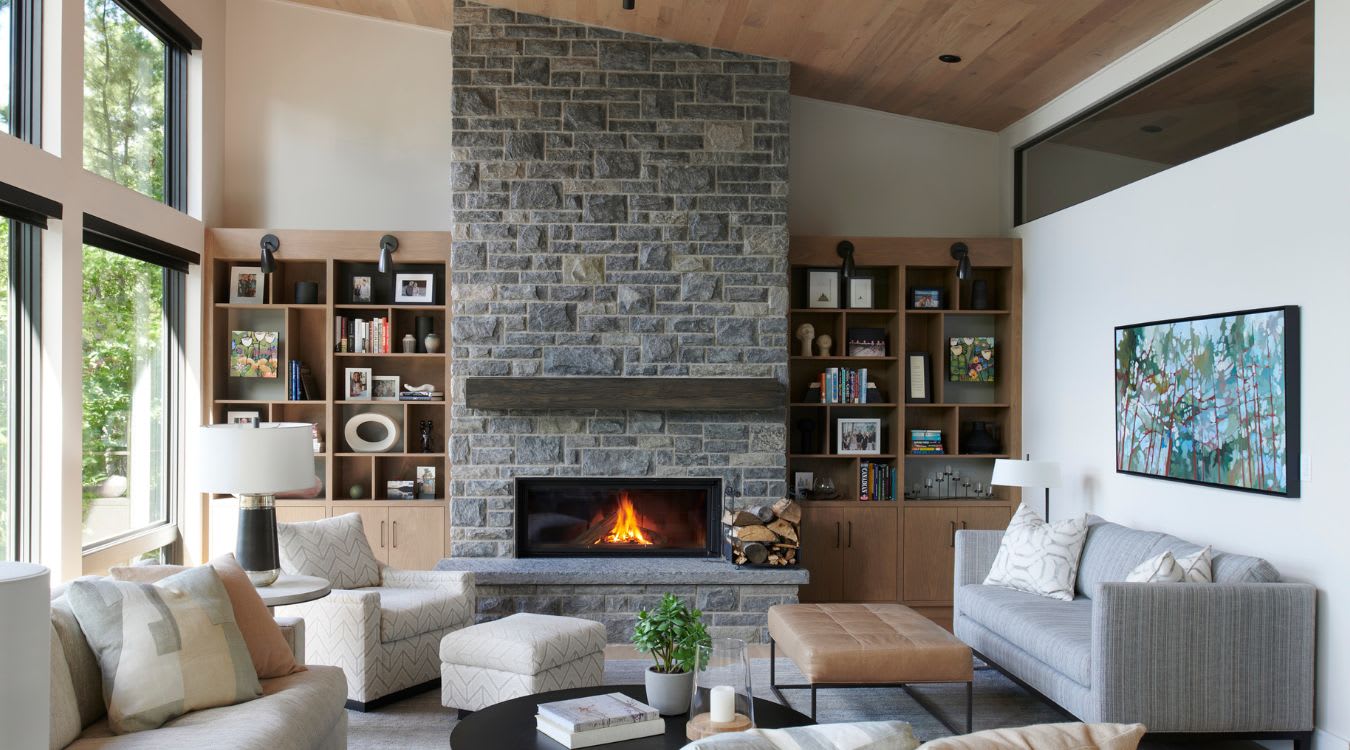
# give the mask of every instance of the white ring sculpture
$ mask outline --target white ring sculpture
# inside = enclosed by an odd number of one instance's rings
[[[374,453],[387,451],[395,445],[399,439],[399,425],[391,417],[378,413],[363,413],[355,416],[348,420],[344,429],[344,436],[351,449],[356,452],[367,452]],[[360,436],[359,429],[366,424],[373,424],[383,427],[386,432],[384,438],[374,441],[368,441]]]

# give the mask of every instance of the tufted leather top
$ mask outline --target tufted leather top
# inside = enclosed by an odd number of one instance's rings
[[[891,603],[871,604],[809,604],[779,605],[769,608],[768,631],[779,649],[790,658],[812,683],[887,683],[960,682],[973,680],[972,654],[968,647],[943,628],[908,607]]]

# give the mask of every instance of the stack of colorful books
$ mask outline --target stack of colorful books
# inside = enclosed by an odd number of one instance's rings
[[[896,499],[896,492],[898,479],[897,473],[891,465],[882,463],[864,461],[860,463],[859,476],[859,501],[892,501]]]
[[[368,320],[343,316],[335,316],[335,350],[340,353],[373,353],[378,354],[391,352],[392,337],[388,318],[381,317]]]
[[[828,369],[820,375],[820,393],[821,403],[866,403],[868,388],[868,368],[832,368]]]
[[[540,704],[536,717],[538,731],[569,748],[580,748],[659,735],[665,733],[665,722],[655,709],[622,693],[614,693]]]
[[[941,430],[923,429],[911,429],[911,446],[910,453],[914,455],[940,455],[944,453]]]

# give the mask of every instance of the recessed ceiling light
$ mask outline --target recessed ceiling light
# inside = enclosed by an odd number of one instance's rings
[[[1153,134],[1159,133],[1163,131],[1163,127],[1157,125],[1152,124],[1139,127],[1142,132]]]
[[[937,59],[943,63],[954,64],[962,61],[962,59],[959,55],[951,54],[940,54]]]

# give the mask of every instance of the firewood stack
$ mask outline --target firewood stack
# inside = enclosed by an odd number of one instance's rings
[[[732,560],[737,565],[751,564],[777,566],[789,566],[798,564],[799,538],[799,527],[801,519],[801,508],[799,504],[785,497],[772,505],[756,505],[743,510],[725,512],[722,519],[731,548]]]

